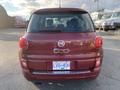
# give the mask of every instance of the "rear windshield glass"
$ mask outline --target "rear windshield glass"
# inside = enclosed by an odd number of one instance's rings
[[[88,13],[54,13],[50,14],[33,14],[30,21],[28,28],[28,30],[26,31],[31,32],[90,32],[94,31],[93,23],[92,22]]]

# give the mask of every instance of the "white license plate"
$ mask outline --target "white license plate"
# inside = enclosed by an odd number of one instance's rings
[[[70,61],[53,61],[53,70],[70,70]]]

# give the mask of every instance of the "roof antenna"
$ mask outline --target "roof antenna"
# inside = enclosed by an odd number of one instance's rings
[[[59,8],[61,8],[62,4],[62,2],[63,1],[59,0]]]

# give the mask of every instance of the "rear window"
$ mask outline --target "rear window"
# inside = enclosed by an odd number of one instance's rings
[[[34,14],[31,16],[31,20],[30,20],[27,32],[93,32],[94,30],[93,24],[88,13],[54,13],[50,14]]]

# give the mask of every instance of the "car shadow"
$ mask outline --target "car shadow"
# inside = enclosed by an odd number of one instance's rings
[[[98,82],[97,84],[97,79],[95,80],[74,80],[60,81],[43,81],[42,84],[37,83],[39,84],[35,84],[38,88],[40,90],[94,90],[94,87],[99,86]]]

